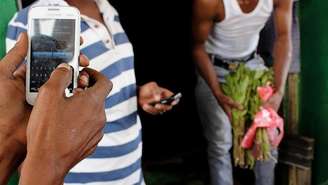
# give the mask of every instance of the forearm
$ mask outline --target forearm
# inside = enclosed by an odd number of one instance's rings
[[[24,157],[24,151],[21,151],[18,146],[17,148],[17,143],[9,142],[6,141],[7,138],[0,138],[0,185],[6,185],[9,179],[12,174],[17,168],[21,163]]]
[[[282,93],[284,93],[287,78],[291,62],[292,52],[292,46],[290,37],[286,35],[287,36],[281,36],[276,40],[274,48],[274,71],[275,79],[274,86],[277,92]]]
[[[217,74],[216,73],[213,65],[211,61],[210,62],[210,58],[204,49],[200,48],[195,48],[193,53],[193,57],[196,64],[198,70],[200,74],[206,82],[210,88],[213,94],[217,97],[222,94],[222,90],[221,90],[219,82],[217,78]]]

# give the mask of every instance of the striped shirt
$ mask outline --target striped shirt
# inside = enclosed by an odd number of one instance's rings
[[[104,131],[105,135],[92,155],[75,166],[65,178],[65,184],[74,185],[82,184],[95,185],[135,185],[144,184],[141,167],[142,145],[141,126],[139,117],[137,113],[136,81],[134,67],[134,55],[132,46],[120,23],[118,14],[114,8],[105,0],[95,0],[101,13],[102,13],[105,25],[84,15],[81,15],[81,34],[84,41],[80,51],[90,59],[90,67],[100,71],[112,81],[114,86],[112,91],[107,98],[105,103],[107,122]],[[26,32],[27,28],[27,18],[29,7],[22,10],[15,15],[9,24],[6,41],[7,45],[7,51],[14,46],[16,40],[21,32]],[[69,5],[63,0],[39,0],[31,6],[56,4],[63,6]]]

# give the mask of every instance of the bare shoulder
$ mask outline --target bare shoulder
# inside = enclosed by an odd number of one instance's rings
[[[219,20],[223,12],[224,15],[224,9],[223,0],[194,0],[194,6],[193,4],[194,13],[195,13],[200,16]]]
[[[276,8],[279,7],[288,7],[293,4],[293,0],[272,0],[274,1],[274,5]]]
[[[211,9],[213,10],[218,7],[219,1],[220,0],[194,0],[194,4],[196,7],[196,5],[200,7],[205,8],[209,10]]]

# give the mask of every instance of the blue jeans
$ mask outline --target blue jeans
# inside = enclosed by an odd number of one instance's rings
[[[212,185],[233,185],[232,164],[230,154],[230,150],[232,146],[232,130],[230,122],[227,116],[219,104],[204,80],[199,76],[196,88],[196,101],[200,117],[203,127],[205,136],[208,142],[208,161],[210,170],[211,182]],[[275,149],[271,154],[276,158],[274,159],[262,162],[258,161],[255,165],[254,171],[256,180],[256,185],[274,185],[274,172],[277,156],[277,152]]]

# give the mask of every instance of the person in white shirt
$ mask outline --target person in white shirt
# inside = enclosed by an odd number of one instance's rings
[[[265,25],[269,17],[273,12],[277,33],[274,46],[274,69],[275,81],[274,85],[275,93],[264,105],[278,110],[282,100],[287,76],[291,60],[291,53],[292,49],[291,36],[292,0],[195,0],[193,8],[193,57],[199,72],[196,90],[196,99],[200,116],[204,129],[205,136],[208,142],[208,156],[212,185],[233,185],[232,168],[231,161],[229,152],[232,145],[232,138],[230,120],[231,108],[240,108],[240,106],[229,97],[224,95],[220,87],[220,83],[224,83],[224,77],[231,72],[228,64],[239,62],[245,62],[252,61],[263,67],[264,63],[261,57],[256,54],[259,38],[259,33]],[[275,159],[262,162],[256,162],[255,169],[256,185],[273,185],[274,181],[274,177]],[[273,150],[272,156],[277,157],[277,151]]]

